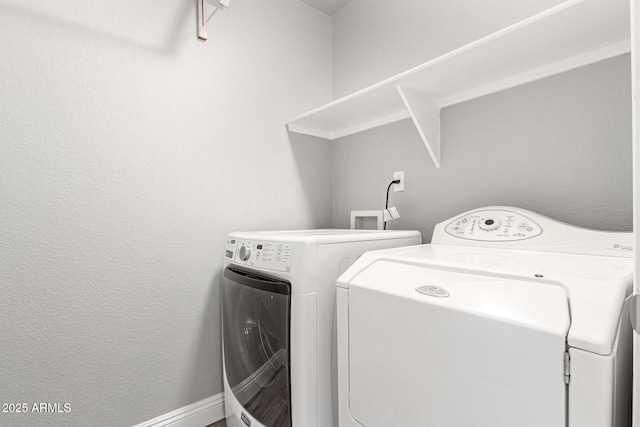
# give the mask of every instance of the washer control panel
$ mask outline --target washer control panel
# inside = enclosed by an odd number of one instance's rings
[[[237,264],[250,266],[277,271],[290,272],[293,251],[293,247],[292,243],[286,242],[278,242],[255,240],[228,238],[226,243],[225,252],[225,257],[228,261],[232,261]]]
[[[528,239],[542,234],[542,229],[539,225],[529,218],[523,215],[511,211],[501,210],[480,210],[457,218],[445,226],[445,230],[448,234],[460,238],[472,240],[487,241],[512,241]]]

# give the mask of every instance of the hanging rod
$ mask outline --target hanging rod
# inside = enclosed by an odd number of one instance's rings
[[[231,0],[197,0],[198,26],[198,37],[202,40],[208,40],[207,27],[207,23],[217,11],[221,8],[228,8]],[[207,17],[207,12],[206,8],[207,3],[216,7]]]

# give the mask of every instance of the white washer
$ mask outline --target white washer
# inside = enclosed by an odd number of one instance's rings
[[[223,338],[226,426],[313,427],[332,427],[337,417],[337,398],[332,391],[332,353],[335,372],[335,300],[336,280],[362,253],[373,250],[421,244],[421,235],[415,231],[344,230],[304,230],[269,232],[240,232],[229,234],[226,245],[223,290]]]
[[[630,427],[632,363],[631,332],[628,316],[633,270],[632,234],[594,231],[563,224],[526,210],[508,207],[489,207],[470,211],[437,225],[430,245],[366,253],[339,278],[337,291],[339,412],[340,426],[529,427]]]

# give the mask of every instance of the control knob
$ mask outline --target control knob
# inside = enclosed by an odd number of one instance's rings
[[[246,261],[250,258],[251,252],[251,248],[248,247],[243,245],[240,249],[239,252],[239,256],[242,261]]]
[[[496,219],[488,218],[481,221],[480,221],[479,225],[478,225],[480,229],[487,231],[492,231],[498,229],[501,225],[501,221]]]

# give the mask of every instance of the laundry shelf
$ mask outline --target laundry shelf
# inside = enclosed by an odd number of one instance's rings
[[[294,118],[287,122],[287,129],[291,132],[317,136],[331,140],[411,117],[436,166],[440,168],[440,108],[492,93],[631,51],[629,0],[570,0],[402,73]]]

